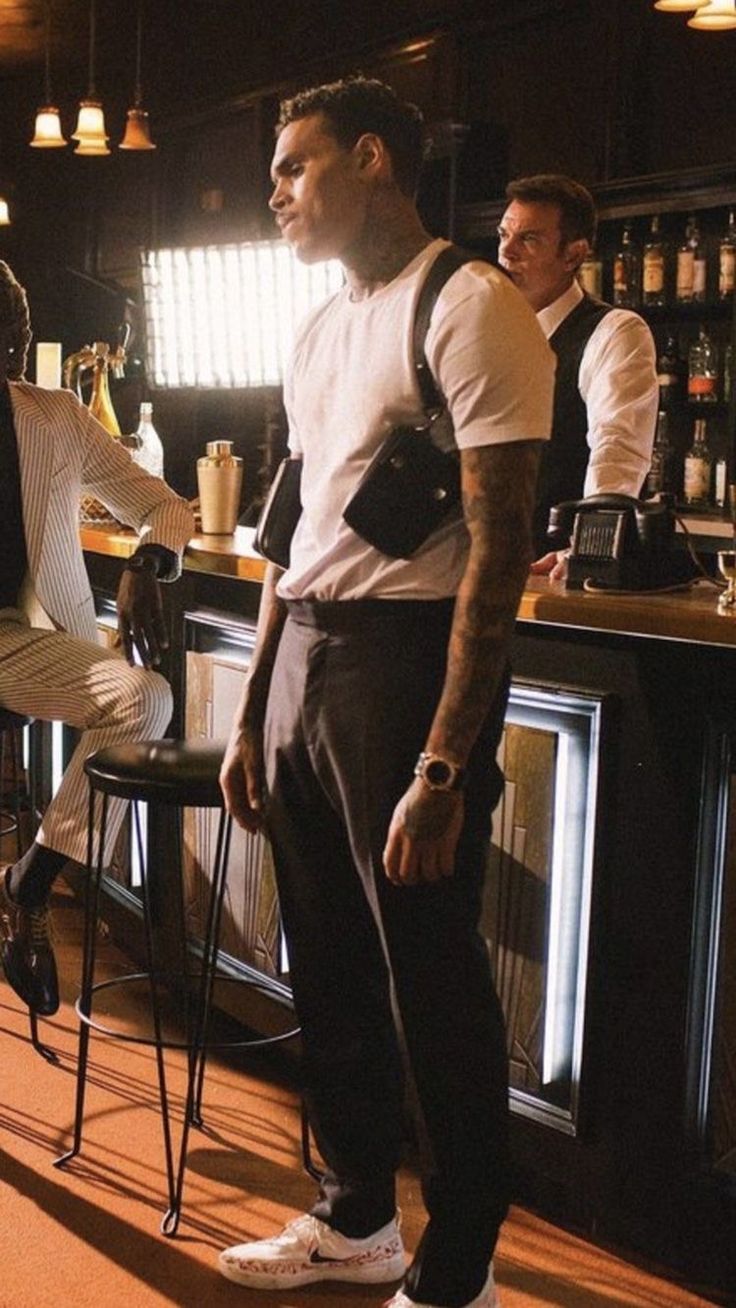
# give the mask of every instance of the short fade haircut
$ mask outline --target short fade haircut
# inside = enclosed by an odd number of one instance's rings
[[[595,241],[597,225],[597,215],[592,195],[583,185],[564,175],[558,174],[541,174],[513,180],[506,188],[506,199],[524,202],[553,204],[559,208],[561,237],[564,244],[584,238],[592,248]]]
[[[28,350],[31,339],[30,315],[26,292],[7,263],[0,259],[0,349],[5,357],[6,376],[12,380],[20,380],[24,375]]]
[[[357,75],[301,91],[293,97],[281,102],[276,131],[277,136],[290,123],[318,113],[324,115],[337,142],[343,149],[350,149],[363,134],[369,133],[380,137],[390,153],[395,181],[402,193],[410,197],[415,196],[426,148],[426,131],[422,112],[413,104],[402,101],[390,87],[381,81]]]

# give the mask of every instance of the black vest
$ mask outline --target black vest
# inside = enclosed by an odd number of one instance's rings
[[[546,553],[550,547],[546,534],[550,507],[564,500],[581,498],[590,451],[586,438],[588,427],[586,406],[578,390],[578,377],[582,356],[594,329],[613,307],[584,294],[582,301],[569,313],[548,340],[557,357],[552,430],[551,440],[544,445],[539,475],[534,523],[534,535],[536,556]]]
[[[21,585],[27,569],[27,558],[22,506],[19,463],[16,437],[9,391],[7,384],[0,386],[0,608],[16,606]]]

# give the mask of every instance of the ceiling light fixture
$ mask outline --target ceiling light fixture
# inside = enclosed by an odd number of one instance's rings
[[[139,0],[137,26],[136,63],[136,74],[133,104],[128,110],[124,137],[118,148],[129,150],[151,150],[157,148],[150,138],[149,115],[142,105],[143,97],[141,75],[142,29],[143,0]]]
[[[50,49],[51,3],[47,0],[45,11],[45,59],[44,102],[37,112],[35,122],[34,136],[29,144],[36,148],[58,148],[66,146],[67,142],[62,133],[58,108],[53,103],[50,72]]]
[[[691,12],[708,4],[709,0],[655,0],[654,7],[655,9],[666,12]]]
[[[736,28],[736,0],[711,0],[708,4],[698,9],[688,20],[688,25],[696,30],[715,31],[732,29]]]
[[[75,154],[94,156],[109,154],[108,137],[105,132],[105,126],[103,108],[95,89],[95,41],[96,27],[95,0],[90,0],[89,80],[87,98],[80,101],[78,119],[76,129],[72,136],[78,143],[74,150]]]

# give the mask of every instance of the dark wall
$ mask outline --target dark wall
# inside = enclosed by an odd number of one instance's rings
[[[502,193],[507,176],[540,170],[565,170],[590,183],[644,173],[730,162],[736,154],[728,113],[736,85],[736,32],[701,34],[688,30],[683,17],[653,12],[652,0],[471,0],[284,0],[277,6],[264,0],[161,0],[147,7],[143,68],[145,94],[158,150],[147,155],[114,152],[108,159],[79,159],[67,151],[33,151],[27,145],[41,88],[39,72],[0,78],[0,188],[10,195],[14,226],[0,230],[0,256],[8,259],[29,288],[37,338],[62,340],[65,354],[94,339],[112,339],[122,317],[136,319],[139,249],[148,245],[244,239],[270,234],[268,166],[279,93],[356,70],[385,77],[403,95],[419,102],[431,123],[442,124],[421,197],[429,228],[442,234],[451,220],[451,179],[462,202],[489,199]],[[153,395],[171,479],[191,494],[194,460],[206,438],[230,435],[253,462],[266,417],[258,395]],[[99,0],[98,88],[105,101],[112,143],[120,139],[133,68],[134,40],[129,7]],[[85,75],[84,58],[55,75],[64,123],[70,133]],[[124,426],[131,425],[146,379],[136,373],[113,393]],[[448,124],[463,126],[453,170],[448,152]],[[222,209],[208,210],[206,194],[221,191]],[[142,354],[140,331],[132,352]]]

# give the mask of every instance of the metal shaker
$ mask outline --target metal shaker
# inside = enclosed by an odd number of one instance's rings
[[[237,523],[243,472],[243,462],[241,457],[232,455],[232,442],[228,440],[216,440],[206,444],[206,454],[197,460],[197,476],[201,518],[201,531],[205,534],[233,534]]]

